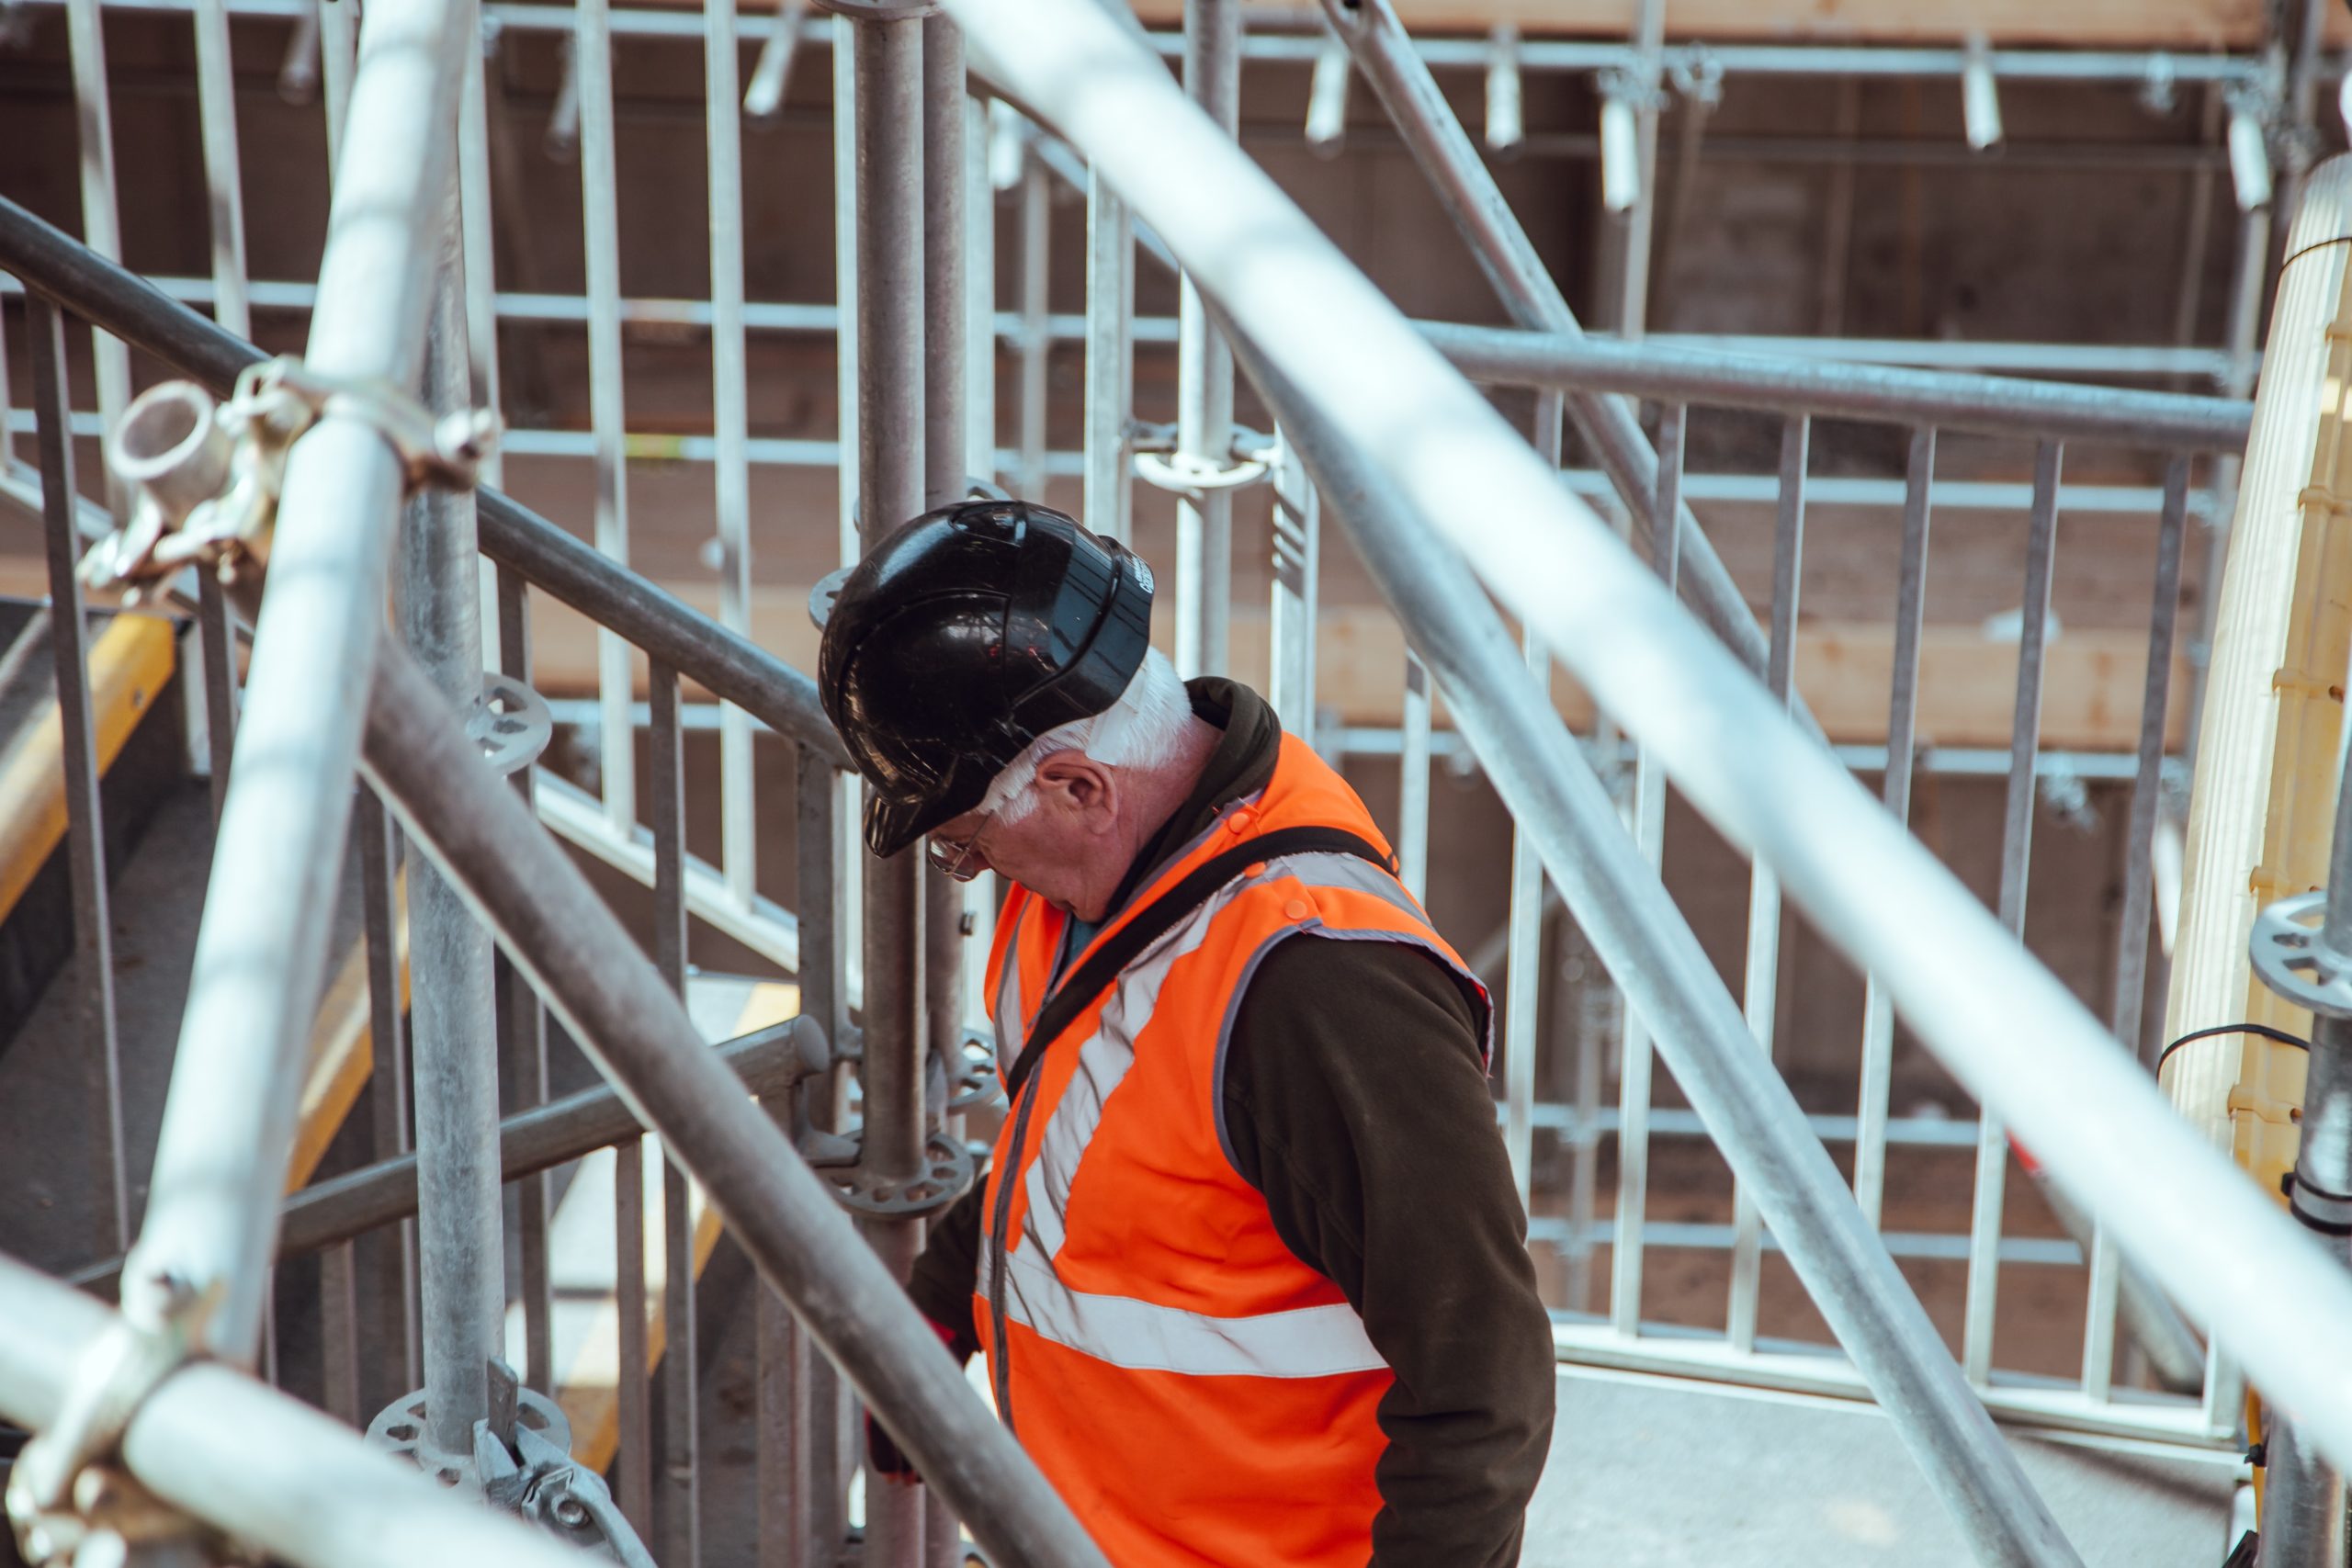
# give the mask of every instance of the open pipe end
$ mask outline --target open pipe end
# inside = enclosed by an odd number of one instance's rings
[[[214,418],[216,405],[212,397],[192,381],[174,380],[148,389],[127,408],[108,444],[107,463],[125,482],[147,491],[174,522],[182,521],[194,507],[219,495],[228,479],[232,444]]]

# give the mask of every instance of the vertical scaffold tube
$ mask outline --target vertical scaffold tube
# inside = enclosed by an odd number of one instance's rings
[[[571,859],[481,768],[414,668],[397,649],[388,649],[368,707],[368,771],[418,844],[459,882],[559,1017],[694,1176],[764,1278],[789,1299],[805,1326],[876,1407],[900,1446],[954,1504],[991,1561],[1057,1568],[1104,1568],[1104,1560],[1052,1488],[978,1402],[888,1269],[862,1243],[831,1195],[696,1032],[685,1010]],[[877,1562],[870,1516],[866,1561]]]
[[[505,1297],[498,1141],[499,1099],[491,938],[436,870],[415,858],[408,864],[412,1043],[414,1074],[427,1434],[433,1448],[461,1461],[472,1454],[474,1423],[489,1415],[488,1360],[501,1352]],[[410,501],[401,532],[398,597],[402,635],[452,711],[468,716],[481,698],[483,670],[475,503],[471,491],[427,490]],[[441,264],[424,357],[425,397],[436,415],[464,408],[470,396],[458,216],[454,194],[435,219]]]
[[[225,1287],[207,1335],[207,1348],[238,1366],[251,1365],[262,1318],[262,1292],[296,1121],[301,1059],[323,973],[328,911],[340,870],[366,691],[382,630],[390,555],[403,478],[397,454],[367,420],[331,412],[296,445],[288,464],[271,554],[271,589],[256,625],[234,773],[220,825],[176,1057],[155,1156],[147,1221],[125,1277],[125,1307],[135,1314],[158,1310],[163,1279]],[[413,383],[419,368],[452,169],[462,49],[472,47],[472,6],[464,0],[418,0],[372,10],[365,25],[349,116],[372,153],[338,172],[305,361],[313,373]],[[221,1137],[231,1124],[253,1129],[243,1138]]]
[[[970,482],[966,453],[967,389],[965,201],[967,183],[965,152],[965,67],[961,36],[952,20],[935,14],[922,22],[923,94],[922,169],[925,226],[923,240],[923,504],[926,509],[951,503],[966,495]],[[965,887],[927,867],[922,872],[923,1055],[943,1062],[952,1093],[954,1069],[959,1065],[966,944],[963,930]],[[923,1560],[930,1568],[962,1568],[958,1522],[936,1488],[924,1489]]]
[[[1230,493],[1214,489],[1177,501],[1174,664],[1182,676],[1228,673],[1232,506]],[[1233,403],[1233,371],[1230,347],[1209,318],[1194,282],[1186,275],[1180,283],[1177,446],[1179,457],[1204,470],[1221,469],[1228,464]],[[1229,135],[1238,131],[1241,6],[1238,0],[1185,0],[1183,82],[1188,95]]]
[[[926,485],[924,23],[919,19],[860,19],[850,24],[855,88],[855,211],[857,276],[857,505],[864,548],[923,511]],[[920,1171],[924,1147],[922,855],[904,853],[888,861],[865,860],[863,1165],[879,1176],[907,1179]],[[870,1484],[866,1495],[869,1558],[883,1568],[920,1568],[922,1498],[911,1488]],[[871,1224],[869,1236],[895,1279],[906,1279],[920,1242],[919,1222]]]

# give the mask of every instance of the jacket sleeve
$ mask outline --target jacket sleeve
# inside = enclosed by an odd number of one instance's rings
[[[1471,1006],[1451,975],[1422,951],[1401,944],[1300,937],[1282,942],[1261,963],[1240,1000],[1227,1053],[1223,1098],[1227,1136],[1238,1172],[1264,1194],[1278,1234],[1296,1256],[1334,1280],[1396,1378],[1377,1411],[1388,1444],[1375,1472],[1382,1506],[1373,1524],[1373,1568],[1508,1568],[1518,1562],[1525,1511],[1546,1458],[1554,1412],[1555,1370],[1550,1325],[1524,1246],[1525,1224],[1499,1135]]]
[[[907,1289],[917,1308],[944,1332],[951,1352],[963,1361],[978,1351],[973,1304],[977,1278],[977,1260],[986,1181],[977,1180],[970,1190],[930,1223],[924,1247],[913,1266]]]

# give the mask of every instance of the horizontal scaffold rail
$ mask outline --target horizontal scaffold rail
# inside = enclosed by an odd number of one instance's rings
[[[478,491],[481,553],[602,625],[794,741],[812,746],[836,767],[848,768],[848,758],[822,709],[812,680],[496,490]],[[8,199],[0,196],[0,266],[84,320],[164,360],[217,392],[226,393],[241,371],[264,358],[262,352]]]

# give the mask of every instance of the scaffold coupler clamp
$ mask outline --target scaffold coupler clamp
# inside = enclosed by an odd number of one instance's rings
[[[2337,952],[2326,942],[2324,889],[2278,899],[2257,914],[2249,942],[2251,966],[2273,993],[2321,1020],[2352,1021],[2352,955]],[[2304,1179],[2299,1169],[2281,1179],[2292,1213],[2309,1229],[2333,1237],[2352,1236],[2352,1193],[2333,1192]]]
[[[411,394],[385,380],[322,377],[291,355],[247,366],[224,402],[189,380],[164,382],[141,394],[123,413],[107,441],[107,464],[136,495],[129,522],[89,549],[79,570],[85,585],[95,592],[122,591],[129,604],[188,565],[210,569],[227,584],[266,555],[290,451],[300,437],[325,418],[354,418],[379,433],[401,461],[406,488],[470,489],[499,430],[495,414],[466,409],[437,419]]]
[[[156,1318],[119,1314],[85,1347],[70,1375],[63,1406],[54,1423],[26,1445],[11,1473],[5,1504],[20,1553],[33,1568],[121,1568],[125,1564],[191,1564],[226,1561],[235,1555],[215,1531],[161,1502],[119,1464],[119,1445],[134,1416],[153,1391],[198,1355],[205,1326],[221,1295],[219,1286],[202,1292],[175,1278],[153,1297],[163,1304]]]
[[[1277,455],[1275,438],[1235,425],[1223,461],[1213,456],[1178,451],[1173,425],[1142,425],[1134,430],[1132,470],[1136,479],[1198,507],[1213,493],[1231,493],[1270,481]]]
[[[1720,60],[1702,43],[1695,43],[1668,62],[1668,77],[1675,93],[1688,102],[1709,111],[1720,106],[1725,71]]]
[[[602,1478],[572,1460],[571,1424],[554,1400],[522,1386],[512,1366],[493,1357],[485,1365],[489,1415],[474,1422],[470,1452],[454,1454],[433,1444],[424,1391],[417,1391],[388,1406],[370,1422],[367,1435],[369,1445],[408,1460],[444,1486],[478,1494],[486,1505],[537,1525],[569,1544],[603,1556],[625,1568],[655,1568],[650,1554],[618,1509]]]

